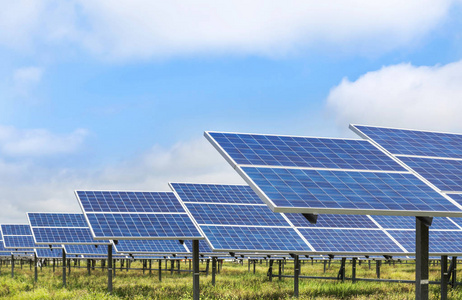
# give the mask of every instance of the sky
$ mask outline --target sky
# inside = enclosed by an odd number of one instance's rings
[[[0,223],[27,222],[25,212],[80,212],[73,190],[96,189],[166,191],[168,182],[243,183],[241,178],[203,137],[206,130],[332,137],[356,137],[348,128],[349,123],[462,132],[462,0],[359,1],[355,0],[329,1],[299,0],[289,1],[237,0],[233,1],[65,0],[0,0],[3,8],[0,12],[0,208]]]

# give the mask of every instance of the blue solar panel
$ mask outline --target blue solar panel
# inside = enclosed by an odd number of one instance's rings
[[[361,135],[368,137],[390,152],[396,155],[409,155],[426,156],[452,158],[462,158],[462,135],[446,133],[422,131],[402,129],[388,128],[357,125],[351,125],[350,127]]]
[[[369,210],[391,210],[400,211],[404,214],[409,214],[413,211],[442,211],[446,212],[461,211],[442,196],[411,174],[403,173],[353,172],[340,171],[283,169],[243,167],[242,168],[255,183],[269,198],[277,207],[297,207],[314,209],[351,209],[360,211]]]
[[[57,248],[53,248],[55,249],[35,249],[36,254],[38,258],[61,258],[63,249]]]
[[[206,138],[215,140],[220,146],[237,164],[242,165],[280,166],[293,167],[331,168],[373,170],[404,171],[402,167],[389,157],[372,145],[367,141],[359,140],[334,139],[265,135],[224,133],[214,132],[206,132]]]
[[[454,241],[462,241],[462,231],[430,231],[429,240],[429,253],[462,253],[462,243]],[[406,231],[390,230],[388,231],[408,252],[415,252],[415,230]]]
[[[328,253],[343,252],[372,253],[404,253],[385,233],[380,230],[363,230],[341,229],[319,229],[303,228],[299,230],[305,238],[307,238],[316,251]]]
[[[306,251],[304,252],[310,251],[306,244],[298,234],[292,228],[262,227],[247,227],[225,226],[202,226],[201,228],[214,247],[214,249],[227,250],[233,250],[238,249],[244,251],[282,251],[287,252]]]
[[[200,202],[223,203],[255,204],[262,204],[261,200],[249,186],[243,185],[232,185],[210,184],[201,184],[179,183],[170,183],[171,186],[180,197],[183,202]]]
[[[95,254],[100,254],[102,255],[107,254],[107,246],[105,245],[98,245],[98,247],[95,247],[95,245],[91,245],[79,244],[74,245],[70,244],[71,245],[64,245],[65,252],[68,254],[72,254],[85,255],[83,254],[90,255]]]
[[[5,235],[4,238],[4,242],[5,248],[37,248],[37,245],[36,245],[32,235],[28,236],[20,235]]]
[[[163,212],[168,213],[183,212],[184,210],[172,192],[134,192],[112,191],[76,191],[77,195],[85,213],[92,212],[141,212],[145,213],[150,212]]]
[[[407,157],[399,157],[402,161],[441,190],[446,191],[462,191],[462,160],[435,159],[431,158]]]
[[[199,252],[202,254],[207,253],[209,254],[213,252],[212,248],[204,241],[200,241],[199,244]],[[192,242],[191,240],[187,240],[186,239],[185,244],[188,250],[192,253]]]
[[[288,222],[279,214],[273,212],[265,205],[238,205],[216,204],[203,203],[199,204],[186,203],[187,207],[198,224],[229,225],[278,226],[289,226]]]
[[[84,215],[80,213],[28,213],[28,218],[31,226],[34,227],[89,227],[85,220]]]
[[[2,224],[1,227],[3,235],[32,235],[32,233],[29,225],[25,224]]]
[[[116,252],[120,252],[132,254],[135,253],[155,253],[172,254],[189,253],[184,246],[177,240],[120,240],[117,245],[114,246]]]
[[[318,216],[316,224],[312,224],[301,214],[290,213],[286,213],[285,216],[287,216],[294,226],[299,227],[317,227],[340,228],[378,228],[378,226],[374,224],[374,222],[364,215],[344,215],[322,214]]]
[[[108,245],[109,241],[97,241],[93,239],[91,232],[89,228],[57,227],[34,227],[33,230],[33,234],[35,238],[37,244],[91,244],[91,245],[104,243]]]
[[[98,214],[88,213],[87,216],[92,228],[94,235],[96,239],[150,239],[169,239],[181,237],[194,238],[192,237],[202,238],[187,214]]]
[[[403,216],[380,216],[372,216],[373,219],[385,229],[415,229],[416,225],[416,221],[415,217]],[[435,217],[432,222],[430,229],[437,229],[456,230],[461,229],[449,220],[447,218]],[[456,217],[452,219],[457,219]]]

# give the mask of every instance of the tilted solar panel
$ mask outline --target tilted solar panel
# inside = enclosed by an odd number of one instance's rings
[[[190,254],[190,251],[185,248],[178,240],[119,240],[117,244],[114,245],[116,253],[117,252],[132,254],[140,254],[138,253],[145,254]]]
[[[274,212],[328,214],[351,214],[427,216],[462,216],[462,209],[422,181],[414,174],[402,166],[393,158],[376,147],[369,141],[358,140],[327,139],[227,133],[206,132],[205,136],[247,182],[260,197]],[[294,159],[288,160],[274,159],[260,153],[271,151]],[[285,144],[293,139],[297,140],[291,147]],[[302,158],[300,163],[293,163],[297,155]],[[240,149],[247,153],[243,160]],[[325,164],[326,159],[333,163]],[[358,159],[352,162],[352,158]],[[259,141],[255,142],[257,136]],[[261,142],[268,140],[272,142]]]
[[[66,254],[73,255],[106,255],[107,253],[107,246],[103,245],[97,245],[77,244],[65,244],[67,245],[63,245],[63,246],[65,250]]]
[[[174,239],[178,240],[189,239],[204,239],[191,220],[178,200],[172,192],[137,192],[115,191],[76,191],[76,196],[86,217],[93,235],[94,239],[111,239],[115,240],[130,239]]]
[[[61,258],[63,249],[61,248],[46,249],[42,249],[38,248],[40,249],[35,249],[36,256],[39,258]]]

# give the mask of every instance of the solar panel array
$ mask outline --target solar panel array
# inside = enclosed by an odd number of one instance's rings
[[[462,207],[462,134],[457,134],[414,130],[356,125],[350,125],[351,129],[361,136],[372,141],[403,163],[408,169],[422,177],[426,180],[442,193],[451,198],[453,203],[460,208]]]
[[[92,236],[96,239],[110,239],[114,240],[131,239],[204,239],[186,213],[178,200],[172,192],[138,192],[116,191],[76,191],[76,195],[92,232]]]
[[[41,248],[48,248],[45,246],[39,246],[35,243],[29,224],[2,224],[1,227],[3,237],[3,241],[5,248],[18,249],[20,248],[25,249],[30,248],[28,249]]]
[[[334,139],[234,133],[206,132],[205,136],[270,207],[275,212],[329,213],[354,214],[428,216],[462,216],[462,208],[455,205],[419,179],[416,175],[405,168],[370,142],[365,140]]]
[[[86,244],[90,245],[101,244],[108,244],[109,240],[103,241],[95,241],[92,236],[83,214],[79,213],[27,213],[28,218],[34,239],[35,243],[43,245],[61,244]]]
[[[316,225],[311,224],[300,214],[287,214],[273,213],[258,197],[249,186],[240,185],[196,184],[186,183],[170,183],[171,188],[175,191],[195,221],[204,233],[213,251],[227,251],[231,252],[246,251],[252,252],[315,253],[327,253],[331,254],[350,253],[376,253],[380,254],[389,253],[405,255],[405,251],[367,216],[345,215],[320,215]]]

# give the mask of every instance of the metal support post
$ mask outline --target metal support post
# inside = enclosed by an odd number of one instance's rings
[[[113,287],[112,284],[112,265],[113,261],[112,256],[112,244],[109,244],[107,249],[108,261],[108,290],[109,294],[112,294]]]
[[[152,275],[152,261],[153,260],[149,259],[149,274]]]
[[[62,251],[62,268],[63,272],[62,277],[63,275],[63,287],[66,287],[66,255],[65,251]]]
[[[441,256],[441,281],[440,279],[441,285],[441,300],[447,300],[447,294],[448,276],[448,268],[447,270],[448,257],[446,256]]]
[[[341,260],[341,264],[338,275],[337,274],[337,279],[341,280],[343,283],[345,279],[345,267],[346,259],[344,256]]]
[[[356,281],[356,264],[357,258],[353,257],[352,260],[352,282],[355,283]]]
[[[272,282],[273,274],[272,275],[273,267],[272,269],[273,265],[273,259],[270,259],[269,262],[269,268],[267,274],[268,278],[269,276],[269,281]]]
[[[296,253],[294,256],[293,254],[294,260],[294,297],[297,297],[298,299],[299,293],[299,257]]]
[[[36,284],[38,280],[37,260],[37,256],[34,252],[34,280]]]
[[[457,256],[453,256],[451,262],[452,266],[451,271],[451,285],[453,288],[455,287],[457,282],[456,279],[457,271],[456,273],[457,267]]]
[[[159,282],[163,281],[162,280],[162,261],[163,260],[159,259],[158,264],[158,268],[159,268],[158,272]]]
[[[209,267],[210,261],[208,258],[206,261],[206,273],[205,271],[206,275],[207,277],[209,273]]]
[[[113,267],[112,265],[113,271],[113,276],[115,279],[116,275],[116,259],[113,259]]]
[[[253,274],[257,273],[256,272],[256,264],[257,260],[254,260],[253,263]]]
[[[282,262],[280,259],[278,262],[278,278],[280,282],[282,279]]]
[[[180,274],[181,273],[180,270],[180,260],[177,260],[177,273]]]
[[[217,263],[217,259],[216,257],[212,257],[212,285],[215,286],[216,275]]]
[[[12,253],[11,258],[11,278],[14,278],[14,256]]]
[[[193,250],[193,300],[199,300],[200,298],[200,290],[199,283],[200,278],[199,277],[200,273],[199,268],[199,240],[193,240],[192,246]]]
[[[91,262],[90,259],[87,259],[87,272],[90,277],[91,271],[90,266]]]
[[[428,300],[429,294],[429,267],[428,263],[429,259],[429,227],[431,224],[431,218],[416,217],[416,284],[416,291],[415,298],[418,300]]]
[[[250,273],[250,267],[251,261],[252,260],[248,259],[248,273]]]

